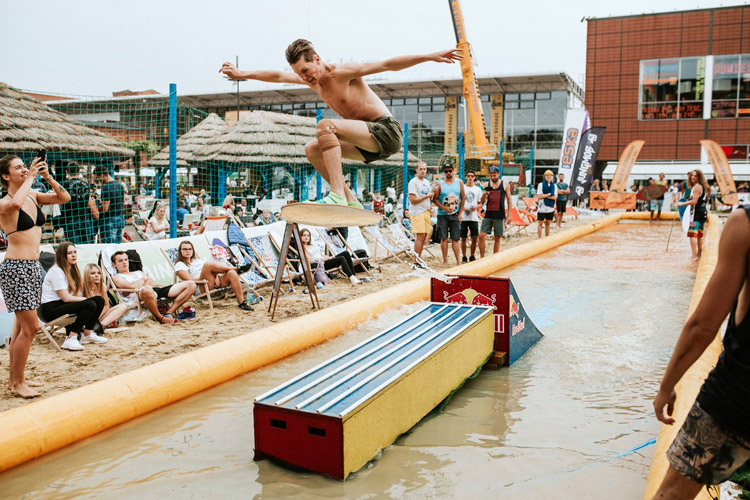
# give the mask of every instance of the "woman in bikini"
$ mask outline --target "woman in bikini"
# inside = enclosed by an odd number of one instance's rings
[[[40,266],[38,262],[42,230],[46,218],[38,205],[66,203],[71,197],[63,187],[49,175],[45,158],[36,157],[29,168],[18,156],[10,155],[0,158],[0,183],[7,194],[0,199],[0,225],[8,236],[8,246],[5,258],[0,265],[0,286],[8,311],[14,312],[16,320],[14,326],[10,348],[10,374],[8,387],[13,394],[26,398],[36,397],[40,394],[31,388],[40,385],[25,379],[25,367],[32,342],[39,325],[37,310],[40,304],[42,282]],[[41,175],[54,191],[50,193],[38,193],[30,188],[37,175]]]

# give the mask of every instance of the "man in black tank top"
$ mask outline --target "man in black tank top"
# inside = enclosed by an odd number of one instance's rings
[[[704,485],[722,483],[750,458],[750,310],[750,218],[750,205],[744,205],[728,218],[721,235],[717,265],[698,306],[683,328],[654,402],[657,418],[670,426],[675,420],[671,418],[676,400],[675,386],[685,373],[712,342],[726,315],[730,316],[723,342],[724,349],[715,367],[708,376],[683,425],[667,453],[670,466],[655,498],[693,499]]]

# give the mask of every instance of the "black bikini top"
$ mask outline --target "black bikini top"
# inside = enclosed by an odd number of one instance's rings
[[[45,224],[46,220],[45,216],[41,209],[31,196],[28,195],[32,200],[37,208],[36,221],[32,220],[31,216],[22,209],[19,210],[19,214],[17,222],[17,228],[14,232],[7,233],[8,237],[16,232],[29,230],[36,226],[42,226]],[[9,194],[11,198],[13,197]]]

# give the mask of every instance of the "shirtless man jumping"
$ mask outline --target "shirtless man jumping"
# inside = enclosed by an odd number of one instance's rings
[[[363,80],[365,76],[387,71],[398,71],[429,61],[448,63],[459,61],[461,57],[458,49],[451,49],[429,54],[397,57],[380,62],[333,64],[323,63],[309,41],[299,38],[286,49],[286,58],[294,73],[275,71],[240,71],[233,64],[225,62],[219,71],[232,80],[257,80],[269,82],[303,84],[313,89],[330,108],[343,119],[322,119],[317,125],[317,140],[313,140],[304,145],[308,160],[331,186],[331,193],[319,202],[362,208],[353,192],[345,187],[341,161],[342,157],[368,163],[391,156],[399,151],[402,145],[402,125],[392,117],[387,107]]]

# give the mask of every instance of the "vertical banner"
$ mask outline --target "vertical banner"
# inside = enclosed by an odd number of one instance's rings
[[[722,198],[722,203],[729,205],[735,205],[739,204],[736,188],[728,160],[724,151],[717,143],[712,140],[701,140],[700,142],[707,154],[714,171],[714,176],[718,184]]]
[[[642,140],[635,140],[626,146],[619,158],[617,167],[610,186],[610,193],[607,199],[607,208],[619,208],[626,196],[627,184],[628,179],[641,149],[646,142]]]
[[[588,111],[584,108],[577,108],[573,109],[568,109],[563,136],[563,142],[559,167],[557,172],[564,174],[564,182],[570,184],[571,180],[574,163],[577,157],[581,137],[584,132],[590,128],[590,121]]]
[[[457,96],[449,96],[445,98],[445,117],[444,154],[456,154],[457,150]]]
[[[503,94],[491,94],[491,128],[490,135],[491,133],[490,142],[496,145],[503,143],[503,113],[504,109],[503,100]]]
[[[594,127],[585,131],[581,137],[578,153],[571,175],[569,183],[570,193],[567,198],[570,200],[576,200],[585,198],[593,178],[594,168],[604,133],[606,127]]]

